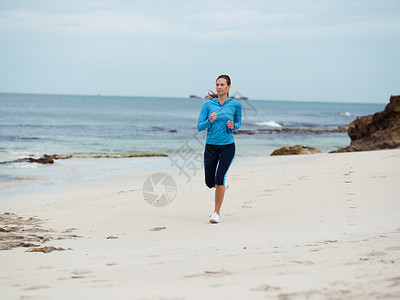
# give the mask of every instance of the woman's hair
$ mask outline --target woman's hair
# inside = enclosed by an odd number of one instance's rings
[[[215,80],[221,79],[219,78],[223,78],[227,81],[227,85],[230,86],[231,84],[231,80],[229,76],[227,75],[221,75]],[[210,99],[215,98],[219,97],[217,96],[219,95],[215,93],[211,90],[209,90],[208,95],[209,98],[210,96]],[[229,98],[229,91],[227,95]]]

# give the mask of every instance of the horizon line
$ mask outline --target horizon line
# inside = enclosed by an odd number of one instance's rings
[[[122,95],[100,94],[80,94],[48,93],[23,92],[4,92],[0,91],[0,94],[25,95],[30,95],[61,96],[71,96],[75,97],[79,96],[88,97],[113,97],[130,98],[128,97],[135,98],[165,98],[186,99],[190,99],[190,96],[185,97],[169,96],[151,96],[135,95],[137,96],[129,95]],[[337,101],[330,100],[326,101],[310,100],[296,100],[290,99],[292,100],[284,99],[252,99],[248,98],[247,100],[252,101],[260,101],[283,102],[295,102],[318,103],[324,103],[347,104],[387,104],[390,102],[388,101],[384,103],[382,102],[367,102],[341,101],[335,100]],[[394,95],[389,95],[389,101],[391,96],[396,96]],[[200,98],[200,100],[205,100],[205,98]]]

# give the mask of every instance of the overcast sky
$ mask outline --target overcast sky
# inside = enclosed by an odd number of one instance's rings
[[[221,74],[229,74],[232,79],[232,92],[238,91],[251,99],[387,103],[391,94],[400,94],[400,0],[250,0],[243,1],[223,0],[203,0],[199,1],[181,0],[125,0],[0,0],[0,92],[148,96],[187,97],[192,93],[203,97],[209,89],[215,89],[215,78]]]

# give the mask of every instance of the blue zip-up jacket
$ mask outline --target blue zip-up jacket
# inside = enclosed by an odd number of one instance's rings
[[[214,145],[226,145],[234,142],[233,131],[227,127],[227,120],[233,121],[234,125],[234,130],[237,130],[241,126],[242,108],[240,102],[229,97],[228,97],[222,106],[216,97],[203,103],[200,113],[197,126],[198,132],[207,129],[207,134],[206,143]],[[211,124],[209,121],[209,117],[215,111],[218,117]]]

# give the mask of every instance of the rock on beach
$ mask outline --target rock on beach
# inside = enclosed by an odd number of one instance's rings
[[[389,104],[387,104],[384,110],[373,115],[358,117],[354,121],[349,124],[347,132],[351,140],[351,144],[347,147],[338,150],[333,152],[346,152],[363,151],[400,148],[400,96],[391,96]]]
[[[313,147],[298,145],[294,145],[296,146],[283,147],[274,151],[271,155],[271,156],[286,155],[296,155],[311,154],[318,153],[322,152]]]

